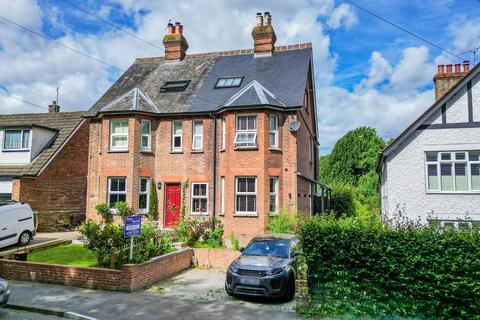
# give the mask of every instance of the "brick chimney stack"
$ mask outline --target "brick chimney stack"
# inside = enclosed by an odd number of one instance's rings
[[[181,61],[186,56],[186,52],[189,46],[186,40],[183,36],[183,26],[180,22],[176,22],[174,26],[171,22],[167,26],[167,34],[163,37],[163,42],[165,49],[165,60],[174,60]]]
[[[57,101],[53,101],[48,107],[48,112],[51,113],[56,113],[60,112],[60,106],[55,102]]]
[[[257,13],[256,20],[256,25],[252,32],[252,36],[254,40],[254,47],[255,57],[262,56],[269,56],[273,53],[275,49],[276,35],[272,26],[271,22],[272,18],[269,12],[265,12],[263,17],[261,13]]]
[[[463,62],[463,72],[461,69],[461,64],[455,64],[455,69],[453,72],[453,65],[451,64],[446,65],[446,72],[445,69],[445,65],[441,64],[438,66],[437,74],[434,76],[433,80],[435,84],[435,100],[437,101],[442,98],[445,94],[447,92],[454,86],[464,77],[465,77],[470,70],[469,65],[469,61],[467,60]]]

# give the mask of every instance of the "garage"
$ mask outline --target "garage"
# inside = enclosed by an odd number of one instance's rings
[[[0,201],[9,200],[13,199],[12,198],[12,191],[13,181],[12,177],[0,177]]]

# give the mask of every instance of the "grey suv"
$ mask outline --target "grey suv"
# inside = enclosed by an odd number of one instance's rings
[[[0,307],[1,307],[5,306],[8,302],[10,295],[9,285],[7,281],[1,278],[0,279]]]
[[[225,286],[226,292],[231,295],[255,296],[264,297],[274,297],[281,298],[288,301],[294,298],[295,291],[296,267],[296,259],[298,255],[296,248],[298,242],[294,235],[266,235],[253,238],[242,252],[241,256],[231,263],[227,272]]]

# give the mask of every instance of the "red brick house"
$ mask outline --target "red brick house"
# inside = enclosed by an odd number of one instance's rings
[[[0,115],[0,199],[22,201],[26,202],[39,213],[38,231],[58,231],[73,228],[85,219],[88,158],[88,147],[89,131],[88,122],[82,116],[84,112],[59,112],[59,106],[54,103],[49,106],[50,113]]]
[[[90,119],[90,137],[87,212],[87,218],[99,219],[94,208],[97,204],[127,201],[134,211],[147,212],[150,181],[154,179],[158,197],[158,219],[161,227],[171,227],[178,221],[182,182],[188,180],[187,201],[191,216],[216,216],[224,223],[226,238],[233,232],[242,242],[265,232],[269,214],[276,214],[280,208],[289,208],[294,211],[312,211],[314,193],[316,189],[318,140],[311,43],[275,47],[276,36],[268,13],[257,15],[257,23],[252,32],[254,49],[187,55],[188,44],[183,34],[183,26],[179,23],[168,25],[168,34],[164,37],[165,57],[139,58],[93,106],[86,116]]]

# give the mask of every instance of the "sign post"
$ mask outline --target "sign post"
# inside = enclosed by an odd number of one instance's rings
[[[135,236],[140,234],[141,226],[141,216],[129,216],[125,218],[124,233],[124,238],[130,238],[130,246],[129,257],[129,261],[131,261],[133,257],[133,253],[134,237]]]

